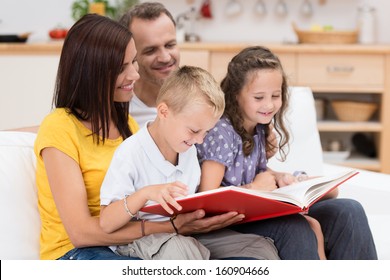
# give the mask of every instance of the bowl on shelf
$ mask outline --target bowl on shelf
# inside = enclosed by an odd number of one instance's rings
[[[377,110],[378,104],[371,102],[365,102],[345,100],[331,100],[331,105],[339,121],[361,122],[368,121],[372,116],[375,112]]]
[[[358,30],[332,30],[334,29],[329,30],[325,29],[321,30],[302,30],[297,27],[295,23],[292,24],[294,31],[298,38],[298,43],[319,44],[352,44],[357,43],[358,39]]]

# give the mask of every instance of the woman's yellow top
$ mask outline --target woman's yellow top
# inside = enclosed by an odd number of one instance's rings
[[[38,202],[41,221],[40,250],[40,255],[41,259],[56,259],[62,256],[69,251],[74,248],[71,242],[58,213],[50,188],[43,160],[41,156],[41,152],[44,148],[53,147],[63,152],[76,161],[79,165],[83,176],[88,198],[88,205],[92,216],[99,216],[100,212],[100,187],[110,163],[115,149],[123,142],[123,138],[120,137],[114,140],[106,139],[104,143],[96,144],[93,140],[92,132],[87,128],[73,115],[63,108],[56,109],[44,119],[40,127],[35,143],[34,149],[37,159],[36,180],[38,191]],[[138,125],[132,117],[129,117],[129,127],[134,134],[138,129]]]

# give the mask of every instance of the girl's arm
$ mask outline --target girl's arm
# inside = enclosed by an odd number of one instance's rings
[[[201,179],[199,188],[198,192],[215,189],[220,187],[224,176],[225,170],[225,166],[217,161],[207,160],[202,163],[201,170]],[[253,189],[264,190],[272,190],[276,188],[276,183],[274,174],[271,172],[262,172],[255,177],[253,182],[242,186],[241,187]]]
[[[225,166],[222,164],[218,162],[210,160],[207,160],[202,163],[201,168],[201,177],[200,184],[198,192],[200,192],[208,190],[216,189],[220,187],[224,176],[225,170]]]

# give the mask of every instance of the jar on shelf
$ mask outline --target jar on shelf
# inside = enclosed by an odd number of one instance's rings
[[[364,4],[359,7],[358,8],[358,21],[359,39],[359,43],[364,44],[371,44],[376,43],[376,12],[375,8],[367,4]]]

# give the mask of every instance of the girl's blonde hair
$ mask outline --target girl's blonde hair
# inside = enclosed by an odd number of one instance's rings
[[[218,84],[210,73],[201,68],[193,66],[183,66],[172,72],[164,82],[161,88],[158,96],[156,102],[158,104],[163,102],[167,104],[170,109],[175,113],[181,113],[187,106],[195,104],[206,104],[212,107],[214,111],[214,116],[219,118],[223,113],[225,107],[224,94]]]

